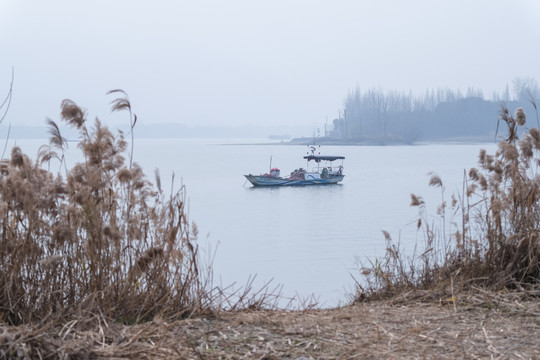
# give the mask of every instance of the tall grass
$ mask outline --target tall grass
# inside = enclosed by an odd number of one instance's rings
[[[78,147],[82,152],[84,160],[67,169],[63,156],[67,143],[60,133],[58,125],[52,120],[48,121],[51,137],[50,142],[41,148],[37,159],[33,161],[17,147],[12,148],[10,159],[0,161],[0,320],[12,324],[32,322],[54,315],[76,312],[98,312],[124,322],[140,321],[158,314],[183,314],[208,306],[208,294],[202,279],[197,258],[196,227],[189,224],[185,204],[186,189],[182,187],[175,193],[166,196],[159,186],[155,187],[145,176],[140,166],[132,160],[133,151],[127,152],[128,144],[122,132],[114,134],[97,119],[90,125],[85,111],[71,100],[63,100],[61,107],[61,119],[79,133]],[[136,118],[132,114],[129,100],[124,92],[119,92],[121,97],[113,101],[113,110],[129,110],[132,131]],[[54,174],[48,170],[54,158],[64,164],[64,174]],[[160,184],[159,173],[156,172],[156,184]]]
[[[450,202],[445,201],[443,180],[433,173],[428,184],[441,189],[443,200],[437,210],[438,222],[430,221],[422,198],[411,193],[411,205],[419,208],[418,231],[422,232],[425,243],[421,251],[415,250],[413,255],[407,255],[391,238],[390,233],[384,232],[387,248],[385,257],[361,268],[362,279],[358,283],[356,300],[371,296],[383,296],[413,289],[432,289],[443,286],[461,287],[480,286],[491,289],[537,287],[540,283],[540,172],[540,132],[536,127],[523,131],[519,140],[518,129],[526,123],[524,109],[518,108],[512,116],[504,104],[500,113],[500,121],[507,126],[508,136],[498,144],[498,149],[494,155],[487,154],[485,150],[480,150],[478,167],[470,169],[464,178],[463,193],[452,195]]]

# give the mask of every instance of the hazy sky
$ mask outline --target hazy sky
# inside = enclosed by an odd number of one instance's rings
[[[327,0],[266,0],[180,0],[176,1],[100,0],[0,0],[0,96],[5,96],[14,66],[15,76],[13,100],[8,120],[15,124],[42,125],[46,117],[58,119],[60,100],[69,97],[87,109],[91,117],[98,116],[109,123],[121,120],[108,114],[110,96],[104,95],[109,89],[121,88],[128,92],[141,123],[179,122],[189,125],[295,124],[319,126],[336,117],[348,91],[358,86],[362,89],[377,88],[423,93],[427,89],[442,87],[465,90],[469,87],[481,88],[487,96],[494,91],[500,92],[518,76],[531,76],[540,81],[540,0],[459,0],[445,1],[423,0]]]

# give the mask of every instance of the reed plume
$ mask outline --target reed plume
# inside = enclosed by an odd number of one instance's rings
[[[75,127],[80,130],[83,127],[86,120],[86,115],[85,111],[80,108],[76,103],[68,99],[62,100],[61,109],[61,116],[62,120],[66,121],[70,125]]]

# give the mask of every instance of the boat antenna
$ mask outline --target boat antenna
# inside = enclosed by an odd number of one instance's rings
[[[270,167],[269,174],[271,172],[272,166],[272,156],[270,156]]]

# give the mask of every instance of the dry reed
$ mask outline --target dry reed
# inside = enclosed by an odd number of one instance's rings
[[[107,318],[126,323],[134,323],[150,319],[156,315],[178,317],[220,306],[212,301],[213,293],[223,297],[223,290],[211,288],[200,268],[197,245],[194,241],[198,230],[191,231],[185,205],[185,186],[167,196],[161,190],[159,175],[156,171],[158,190],[154,188],[137,163],[133,162],[131,149],[127,165],[125,158],[128,145],[121,132],[115,135],[97,119],[90,128],[85,111],[71,100],[63,100],[61,107],[61,119],[79,132],[78,146],[85,158],[68,170],[64,160],[67,143],[61,135],[59,126],[53,120],[48,120],[51,137],[50,143],[40,148],[37,160],[33,161],[17,147],[12,148],[11,158],[0,163],[0,322],[14,325],[32,323],[53,317],[68,318],[74,314],[102,314]],[[116,90],[122,97],[113,102],[113,110],[129,110],[132,134],[136,120],[125,92]],[[57,158],[64,165],[66,176],[50,173],[50,162]],[[47,170],[41,167],[47,163]]]
[[[443,182],[438,176],[431,174],[429,186],[440,187],[443,199],[437,212],[439,226],[427,217],[423,199],[411,193],[411,205],[419,208],[418,228],[423,234],[425,245],[421,254],[416,249],[413,255],[406,255],[399,245],[392,242],[389,234],[384,232],[387,248],[385,257],[366,266],[361,265],[361,279],[357,283],[357,293],[354,300],[393,295],[414,289],[430,289],[436,294],[438,289],[454,297],[454,290],[469,288],[473,286],[494,290],[536,288],[540,285],[540,175],[538,171],[540,164],[540,133],[536,127],[524,132],[519,140],[519,126],[525,125],[526,117],[522,108],[517,108],[513,117],[503,104],[499,118],[508,126],[508,136],[498,144],[496,155],[488,155],[485,150],[480,151],[478,167],[470,169],[464,180],[463,193],[452,195],[450,205],[445,201]]]

